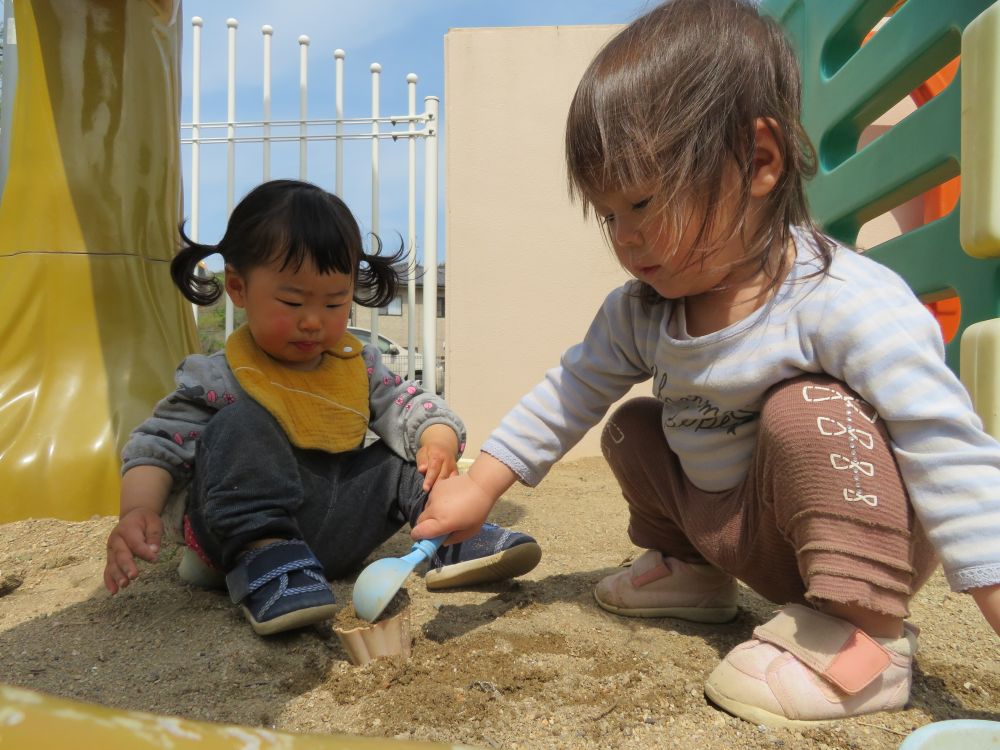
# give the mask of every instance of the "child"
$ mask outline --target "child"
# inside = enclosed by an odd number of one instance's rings
[[[984,433],[962,386],[944,364],[940,330],[898,275],[822,235],[808,215],[802,181],[814,170],[814,156],[798,120],[800,85],[795,57],[776,23],[759,15],[750,0],[673,0],[654,9],[625,28],[594,59],[580,81],[567,118],[566,153],[571,193],[600,218],[620,264],[636,278],[608,296],[583,340],[503,419],[466,475],[442,481],[412,533],[415,539],[450,532],[454,541],[474,532],[496,498],[516,480],[532,485],[636,383],[652,379],[653,397],[629,401],[612,415],[602,434],[602,448],[630,508],[629,537],[646,551],[630,567],[599,582],[594,593],[599,606],[621,615],[723,622],[736,615],[737,579],[783,608],[729,654],[707,679],[706,693],[716,704],[754,723],[795,726],[904,706],[909,696],[916,630],[904,624],[909,602],[940,559],[953,589],[971,591],[992,626],[1000,633],[1000,444]]]
[[[334,614],[334,598],[326,579],[346,575],[405,523],[414,521],[441,478],[457,474],[456,462],[464,446],[464,425],[441,399],[387,370],[376,347],[364,346],[346,331],[352,300],[366,306],[384,306],[396,295],[398,256],[365,255],[357,222],[340,199],[309,183],[279,179],[256,187],[235,207],[219,245],[201,245],[189,240],[170,265],[172,277],[183,294],[195,304],[212,304],[222,293],[216,281],[196,274],[198,261],[217,252],[225,260],[225,289],[236,306],[245,310],[247,323],[231,335],[222,353],[186,357],[176,372],[177,390],[161,401],[124,447],[120,521],[109,537],[105,585],[114,594],[139,574],[132,556],[155,561],[164,527],[160,514],[187,490],[183,534],[189,548],[181,567],[183,578],[206,583],[205,565],[225,572],[225,585],[257,633],[264,635],[312,624]],[[526,573],[536,565],[542,552],[532,537],[485,523],[469,542],[442,548],[426,578],[427,588],[440,589],[498,580]],[[369,428],[379,439],[366,447]]]

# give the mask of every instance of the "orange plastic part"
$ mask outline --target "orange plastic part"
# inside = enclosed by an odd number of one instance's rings
[[[955,177],[927,191],[924,197],[924,222],[928,223],[942,217],[954,209],[958,202],[961,191],[961,177]],[[910,95],[917,107],[921,106],[945,89],[955,77],[961,60],[957,57],[912,91]]]
[[[131,429],[149,414],[153,404],[173,387],[173,373],[180,359],[198,348],[190,306],[172,287],[168,270],[180,217],[178,1],[110,3],[93,0],[65,3],[54,0],[14,0],[18,80],[12,106],[8,170],[0,206],[0,448],[0,523],[31,517],[55,517],[73,520],[118,512],[120,450]]]

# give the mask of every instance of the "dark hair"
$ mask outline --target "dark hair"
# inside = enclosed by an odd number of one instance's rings
[[[696,249],[720,231],[726,240],[743,231],[743,220],[748,211],[756,141],[756,120],[763,117],[776,140],[784,162],[783,174],[767,198],[756,233],[745,239],[749,253],[739,267],[763,271],[770,280],[769,290],[777,286],[788,270],[787,249],[793,226],[803,227],[814,236],[826,272],[832,257],[831,245],[810,218],[803,182],[816,172],[816,155],[800,123],[800,73],[795,55],[777,22],[759,14],[753,0],[668,0],[629,24],[597,54],[582,77],[571,104],[566,124],[566,157],[571,197],[581,200],[585,216],[592,212],[591,198],[599,192],[626,190],[651,182],[655,187],[650,207],[661,214],[675,241],[679,239],[688,221],[700,222],[694,245]],[[732,172],[739,176],[738,204],[730,227],[719,227],[724,175]],[[640,297],[647,303],[663,301],[651,286],[641,283]],[[703,263],[711,247],[694,254],[687,263]]]
[[[391,256],[381,256],[382,244],[378,237],[371,234],[375,250],[371,255],[364,252],[360,230],[355,218],[341,199],[313,184],[295,180],[273,180],[262,184],[250,191],[233,209],[224,235],[217,245],[200,244],[192,240],[180,229],[183,246],[171,262],[171,278],[189,302],[206,306],[218,300],[223,291],[214,276],[207,278],[197,273],[198,262],[216,252],[237,272],[243,274],[255,267],[278,261],[282,269],[291,268],[296,271],[309,259],[321,274],[337,272],[350,275],[355,283],[354,301],[366,307],[383,307],[395,297],[400,280],[398,262],[403,258],[405,246]]]

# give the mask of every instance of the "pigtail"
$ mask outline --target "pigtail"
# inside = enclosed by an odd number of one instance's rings
[[[209,305],[217,301],[222,296],[222,288],[214,275],[206,277],[199,274],[198,266],[200,261],[217,252],[216,246],[200,244],[192,240],[185,234],[182,222],[179,231],[183,246],[170,263],[170,274],[175,285],[188,301],[201,306]]]
[[[376,308],[388,305],[396,296],[401,282],[402,270],[409,272],[407,265],[401,265],[407,250],[401,239],[399,249],[391,256],[382,256],[383,243],[376,235],[372,234],[372,243],[375,249],[373,254],[362,253],[357,278],[354,300],[362,306]]]

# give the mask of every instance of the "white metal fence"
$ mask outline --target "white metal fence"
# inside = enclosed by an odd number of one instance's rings
[[[376,62],[370,65],[371,87],[371,115],[351,118],[344,117],[344,49],[334,49],[335,83],[335,118],[308,119],[309,36],[299,36],[299,110],[296,117],[274,118],[272,111],[272,26],[262,26],[263,64],[260,120],[236,120],[237,65],[236,60],[237,19],[227,19],[227,75],[226,120],[213,122],[201,120],[202,96],[201,92],[203,20],[192,18],[192,53],[191,122],[182,123],[181,144],[190,144],[190,237],[199,240],[202,147],[226,147],[226,216],[235,204],[237,144],[261,143],[260,181],[271,179],[271,145],[276,143],[298,142],[298,178],[307,179],[308,149],[311,142],[334,141],[336,154],[332,165],[334,192],[343,198],[345,141],[370,141],[371,231],[378,236],[380,211],[380,152],[383,141],[407,143],[407,228],[408,266],[415,269],[418,240],[423,250],[423,307],[422,346],[418,346],[415,281],[411,273],[407,283],[408,349],[432,353],[436,351],[438,168],[438,97],[425,96],[423,112],[416,112],[418,76],[411,73],[406,76],[408,108],[406,114],[383,116],[380,111],[381,66]],[[417,236],[417,190],[416,145],[423,140],[423,235]],[[430,391],[440,390],[436,368],[424,368],[423,382]],[[227,298],[225,332],[227,337],[233,330],[233,308]],[[378,310],[373,308],[371,327],[373,338],[378,336]],[[415,357],[409,358],[408,377],[414,378]]]

